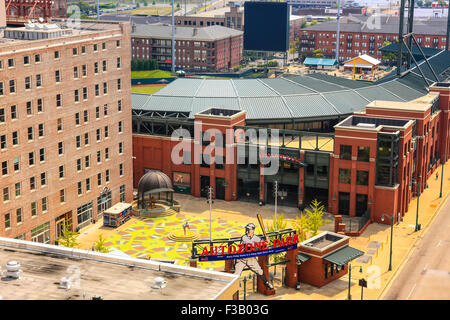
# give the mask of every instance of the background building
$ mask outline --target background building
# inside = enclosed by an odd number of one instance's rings
[[[356,15],[341,18],[340,33],[339,60],[341,62],[360,55],[366,54],[388,63],[388,60],[383,59],[380,49],[386,41],[391,42],[397,41],[398,35],[399,18],[395,16],[374,16]],[[322,49],[323,54],[327,57],[335,57],[337,21],[325,22],[303,29],[300,36],[300,53],[309,56],[315,49]],[[428,48],[445,49],[447,21],[445,18],[431,18],[423,20],[415,19],[414,24],[414,34],[419,44],[423,47]]]
[[[215,25],[203,28],[187,28],[175,27],[175,64],[178,69],[197,71],[227,70],[235,66],[239,65],[242,57],[243,43],[243,32],[238,30]],[[149,25],[133,24],[131,38],[132,59],[153,59],[157,60],[159,67],[167,69],[171,68],[172,56],[172,42],[171,38],[172,26],[160,24]]]
[[[55,18],[52,24],[37,24],[19,28],[6,28],[0,49],[0,161],[2,168],[0,183],[2,206],[0,214],[0,235],[53,244],[60,234],[65,219],[71,220],[74,229],[79,229],[99,219],[103,211],[118,201],[132,201],[131,117],[130,52],[130,27],[128,23],[100,23],[93,21],[70,26]]]

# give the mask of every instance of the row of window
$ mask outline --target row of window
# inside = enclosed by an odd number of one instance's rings
[[[369,162],[370,158],[370,147],[358,146],[357,161]],[[340,145],[340,153],[339,158],[342,160],[351,160],[352,154],[352,146],[350,145]]]
[[[37,216],[38,214],[38,210],[40,209],[41,214],[45,214],[48,210],[48,198],[44,196],[39,202],[35,201],[30,204],[30,213],[32,218]],[[23,209],[20,207],[15,210],[16,224],[18,225],[22,224],[24,220],[24,216]],[[5,230],[7,230],[11,228],[12,224],[11,225],[12,219],[11,213],[7,212],[4,216],[4,224]],[[38,208],[38,203],[39,205],[40,208]]]
[[[42,62],[42,58],[41,54],[35,54],[32,56],[28,56],[30,55],[23,56],[23,65],[30,65],[33,59],[35,63],[39,63]],[[79,48],[77,47],[73,47],[72,50],[72,54],[75,56],[79,54],[80,51],[82,55],[83,53],[84,55],[87,51],[86,45],[84,45]],[[14,58],[10,58],[7,60],[7,64],[8,68],[13,68],[16,66],[16,62]],[[60,56],[60,51],[54,51],[54,55],[53,55],[55,60],[60,59],[61,55]],[[93,44],[92,47],[93,48],[93,52],[98,52],[98,44]],[[100,45],[102,46],[102,50],[107,50],[107,44],[108,43],[104,42]],[[116,47],[120,48],[121,44],[120,40],[116,40]],[[0,60],[0,71],[4,68],[3,64],[3,60]]]
[[[369,171],[357,170],[356,173],[356,184],[359,185],[366,186],[368,185],[369,175]],[[344,169],[340,168],[339,171],[339,183],[344,184],[350,184],[351,182],[351,174],[352,170],[350,169]]]

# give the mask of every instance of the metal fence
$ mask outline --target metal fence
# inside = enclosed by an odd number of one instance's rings
[[[370,211],[368,208],[365,213],[362,216],[358,217],[347,217],[343,216],[343,218],[342,223],[345,224],[345,232],[356,232],[360,231],[369,220],[370,218]]]

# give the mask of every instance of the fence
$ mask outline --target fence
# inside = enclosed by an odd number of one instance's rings
[[[358,217],[347,217],[343,216],[342,219],[342,223],[346,224],[345,225],[345,233],[359,232],[367,223],[370,219],[370,211],[368,208],[365,213],[362,216]]]

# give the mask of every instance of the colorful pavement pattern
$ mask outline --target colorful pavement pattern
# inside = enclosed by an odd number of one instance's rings
[[[109,247],[113,247],[135,258],[145,258],[149,257],[159,259],[176,259],[178,265],[189,265],[190,251],[193,245],[189,242],[175,242],[167,238],[172,231],[178,233],[183,230],[182,226],[187,219],[190,226],[190,230],[199,234],[201,239],[209,239],[209,219],[203,219],[181,213],[178,213],[170,216],[154,218],[146,218],[139,220],[128,228],[121,231],[115,235],[106,239],[105,246]],[[239,237],[244,233],[243,224],[239,222],[212,218],[212,238],[222,238]],[[220,271],[224,271],[224,261],[218,261],[216,262],[199,262],[197,267],[201,268]]]

